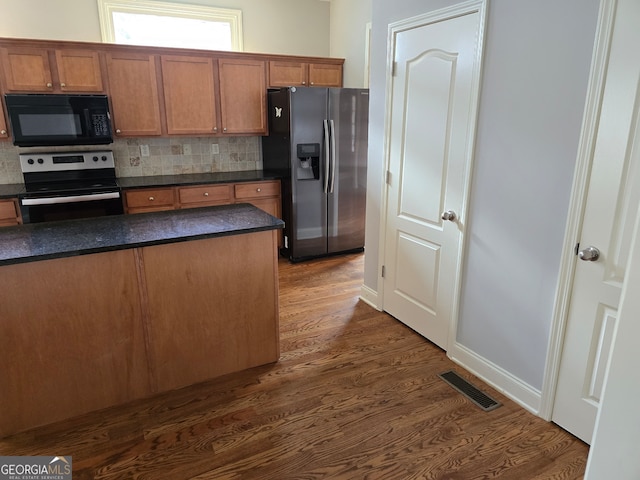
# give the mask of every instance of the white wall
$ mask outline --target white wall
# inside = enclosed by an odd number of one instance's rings
[[[345,63],[343,81],[345,87],[360,88],[365,86],[365,52],[367,31],[366,26],[371,20],[371,14],[372,0],[332,0],[330,16],[330,56],[348,59]]]
[[[541,389],[573,173],[584,105],[598,9],[598,0],[539,0],[493,0],[488,3],[488,17],[478,123],[475,164],[466,237],[467,244],[457,341],[479,357],[492,363],[535,390]],[[369,162],[365,272],[365,289],[378,292],[379,272],[379,233],[382,184],[384,103],[387,25],[391,22],[457,3],[453,0],[373,0],[373,28]]]
[[[244,47],[245,52],[274,53],[314,56],[329,56],[329,25],[330,3],[318,0],[172,0],[171,3],[184,3],[241,9],[243,13]],[[0,37],[11,37],[101,42],[101,37],[97,4],[96,0],[0,0]]]

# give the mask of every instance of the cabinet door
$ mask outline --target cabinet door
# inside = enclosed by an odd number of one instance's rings
[[[60,84],[60,90],[67,92],[104,92],[98,52],[86,50],[66,49],[64,50],[56,50],[55,54]]]
[[[52,91],[53,87],[50,64],[47,50],[43,49],[13,47],[11,48],[2,48],[0,51],[5,80],[5,87],[7,91],[48,92]]]
[[[1,101],[0,102],[0,140],[8,138],[8,134],[7,125],[4,114],[3,105]]]
[[[17,199],[8,199],[6,200],[0,200],[0,226],[9,226],[16,225],[21,223],[20,216],[18,208]]]
[[[299,86],[305,86],[307,83],[307,64],[300,62],[274,61],[269,61],[269,87],[276,87]]]
[[[221,110],[223,133],[228,134],[267,134],[266,102],[266,85],[265,62],[257,60],[227,59],[219,59],[219,73],[221,97]]]
[[[118,53],[107,54],[107,68],[112,107],[113,120],[116,136],[140,136],[161,135],[162,131],[161,126],[155,56],[151,55]]]
[[[213,134],[217,133],[216,105],[217,101],[214,82],[215,75],[212,58],[203,57],[172,56],[162,55],[161,60],[167,127],[167,134]]]
[[[336,87],[342,87],[342,65],[330,64],[309,64],[309,86]]]

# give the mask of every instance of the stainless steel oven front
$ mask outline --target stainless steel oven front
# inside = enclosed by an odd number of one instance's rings
[[[123,205],[120,188],[117,183],[113,156],[111,151],[49,153],[45,152],[21,154],[20,161],[25,183],[25,192],[18,196],[23,223],[30,223],[123,214]]]

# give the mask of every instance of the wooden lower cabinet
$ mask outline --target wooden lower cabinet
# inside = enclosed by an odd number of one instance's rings
[[[7,139],[9,138],[9,135],[7,127],[7,123],[5,119],[4,113],[4,109],[1,100],[0,103],[0,140]]]
[[[0,397],[0,438],[24,430],[210,379],[225,374],[276,361],[279,357],[278,301],[278,270],[275,230],[242,234],[12,265],[0,266],[0,290],[3,294],[0,310],[0,383],[3,387]]]
[[[0,200],[0,227],[5,226],[10,226],[17,225],[22,223],[18,205],[18,199],[7,199],[5,200]]]
[[[184,187],[178,187],[178,200],[179,208],[191,208],[205,206],[220,205],[233,203],[231,202],[232,194],[231,185],[227,184],[222,184],[218,185],[208,185]]]
[[[255,233],[222,237],[213,240],[191,241],[186,249],[184,244],[169,244],[143,249],[143,256],[149,313],[149,329],[153,335],[150,352],[157,390],[162,391],[181,387],[239,370],[272,362],[279,358],[277,299],[278,286],[275,253],[275,230]]]
[[[0,383],[3,387],[0,397],[0,437],[28,428],[49,423],[146,396],[151,393],[145,349],[145,340],[134,250],[125,250],[0,267],[0,289],[3,293],[3,300],[0,304]]]
[[[127,190],[124,191],[125,213],[140,213],[156,211],[172,210],[175,209],[175,192],[173,188],[146,188]]]

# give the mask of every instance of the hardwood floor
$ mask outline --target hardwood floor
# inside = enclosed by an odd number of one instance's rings
[[[280,262],[281,358],[279,362],[62,423],[51,425],[0,440],[0,455],[72,455],[74,479],[167,479],[171,480],[250,479],[426,479],[459,480],[484,479],[582,479],[589,447],[564,431],[532,415],[453,364],[441,350],[389,316],[359,301],[363,259],[359,254],[293,264]],[[436,376],[452,368],[504,405],[485,413]]]

